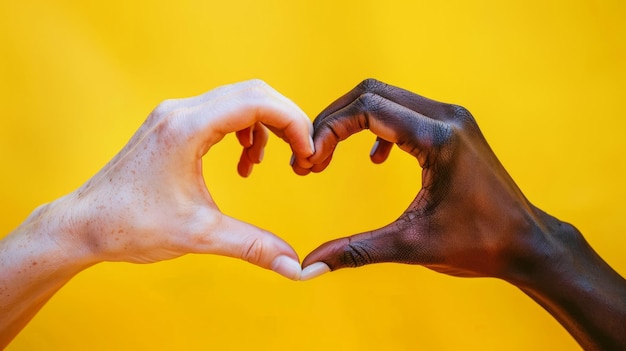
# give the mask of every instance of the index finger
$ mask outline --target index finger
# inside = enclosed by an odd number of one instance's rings
[[[312,164],[311,171],[318,172],[325,169],[336,145],[351,135],[364,129],[371,129],[378,137],[375,146],[370,155],[373,162],[379,163],[384,161],[389,153],[392,143],[398,144],[401,148],[417,157],[421,165],[425,164],[423,151],[442,138],[446,139],[450,132],[448,122],[456,120],[456,105],[442,103],[420,96],[409,91],[386,84],[373,79],[367,79],[323,110],[314,121],[316,152],[310,159]]]
[[[195,117],[187,121],[193,135],[201,136],[204,145],[202,152],[206,153],[211,146],[218,142],[227,134],[242,130],[253,125],[257,122],[261,122],[276,134],[290,144],[295,156],[305,159],[314,153],[311,137],[313,130],[311,122],[304,112],[294,103],[262,81],[258,80],[251,80],[215,89],[203,95],[186,100],[186,114],[191,114]]]
[[[443,120],[448,120],[454,107],[453,105],[440,102],[430,99],[401,88],[381,82],[375,79],[370,78],[364,80],[349,92],[342,96],[328,106],[318,115],[313,123],[315,128],[324,118],[344,108],[365,94],[372,94],[396,103],[411,110],[434,119]]]
[[[452,126],[445,122],[431,118],[392,101],[371,93],[366,93],[359,96],[353,101],[344,107],[323,117],[318,117],[315,122],[315,154],[309,159],[313,165],[312,171],[319,172],[328,164],[328,160],[332,155],[337,144],[351,135],[368,128],[379,137],[387,142],[396,144],[403,150],[416,157],[422,167],[428,164],[427,159],[434,147],[442,146],[452,135]]]

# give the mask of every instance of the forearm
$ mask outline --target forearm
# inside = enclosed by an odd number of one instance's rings
[[[85,250],[73,239],[72,227],[64,205],[59,201],[39,208],[21,225],[0,242],[0,348],[6,346],[56,292],[75,275],[93,263],[86,259]]]
[[[568,224],[561,223],[557,230],[549,234],[549,241],[541,250],[543,258],[538,259],[539,264],[529,269],[525,280],[516,283],[521,290],[541,305],[562,324],[585,350],[608,350],[621,349],[626,346],[626,281],[605,262],[590,246],[577,229]]]

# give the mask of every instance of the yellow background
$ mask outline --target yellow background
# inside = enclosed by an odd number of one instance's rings
[[[366,77],[373,77],[438,100],[460,104],[472,111],[496,153],[532,202],[553,215],[576,224],[599,253],[622,274],[626,273],[625,168],[626,34],[624,1],[286,1],[52,1],[3,1],[0,5],[0,195],[0,232],[4,235],[17,226],[36,206],[70,192],[99,170],[125,143],[148,114],[161,100],[200,94],[220,85],[252,78],[262,78],[302,107],[311,117]],[[215,256],[194,255],[151,265],[103,263],[81,273],[59,292],[11,344],[9,350],[242,349],[277,350],[461,350],[578,349],[577,345],[551,317],[517,289],[497,280],[452,278],[415,266],[385,264],[335,272],[310,282],[292,282],[241,261]],[[295,176],[288,167],[289,147],[272,138],[264,161],[247,180],[235,173],[239,149],[234,136],[229,136],[205,157],[206,182],[223,212],[275,232],[290,242],[302,257],[325,240],[385,225],[396,218],[413,198],[420,184],[418,164],[396,148],[385,165],[371,165],[368,155],[374,136],[363,132],[338,147],[334,162],[325,173],[306,177]]]

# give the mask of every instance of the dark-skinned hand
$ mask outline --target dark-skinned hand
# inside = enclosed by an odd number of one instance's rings
[[[626,346],[626,284],[623,278],[609,267],[590,247],[576,228],[547,214],[531,204],[525,197],[490,148],[472,115],[463,107],[434,101],[402,89],[370,79],[363,82],[322,111],[314,121],[315,152],[304,165],[296,161],[291,167],[300,175],[323,171],[328,165],[338,143],[355,133],[368,129],[378,136],[370,157],[375,164],[384,162],[394,144],[415,157],[422,168],[422,187],[413,201],[396,221],[382,228],[327,242],[310,253],[303,262],[302,280],[311,278],[327,271],[382,262],[418,264],[436,271],[456,276],[501,278],[515,285],[545,308],[587,349],[613,349]]]

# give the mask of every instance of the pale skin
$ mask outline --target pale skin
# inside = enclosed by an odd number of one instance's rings
[[[329,164],[337,143],[366,128],[379,137],[370,155],[373,162],[381,163],[385,161],[394,144],[415,157],[422,168],[422,188],[404,213],[394,222],[382,228],[328,242],[317,248],[304,259],[302,278],[308,279],[331,270],[383,262],[418,264],[442,273],[466,277],[495,277],[511,283],[541,305],[565,327],[585,350],[620,350],[626,348],[626,281],[593,250],[576,228],[542,211],[527,200],[488,145],[473,117],[467,110],[459,106],[437,102],[375,80],[366,80],[321,112],[314,122],[315,154],[305,163],[293,163],[294,172],[303,175],[324,170]]]
[[[128,143],[104,168],[77,190],[53,202],[39,207],[16,229],[0,242],[0,348],[6,346],[37,312],[61,287],[82,270],[103,261],[146,263],[171,259],[190,253],[215,254],[239,258],[294,280],[299,279],[301,271],[298,256],[291,246],[276,235],[223,214],[214,203],[203,179],[202,156],[228,133],[235,132],[243,150],[238,166],[239,175],[249,176],[254,164],[261,162],[270,130],[289,144],[297,162],[307,164],[306,159],[313,154],[311,122],[301,109],[262,81],[253,80],[217,88],[197,97],[162,102],[149,116]]]

